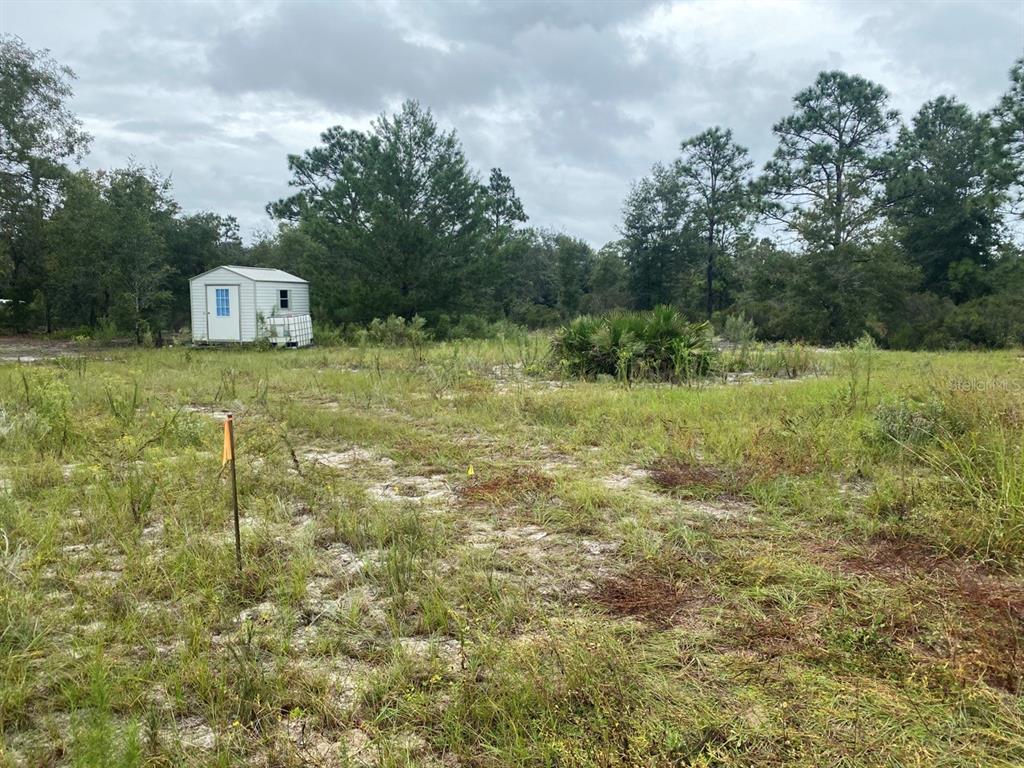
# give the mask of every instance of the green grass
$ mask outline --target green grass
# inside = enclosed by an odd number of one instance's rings
[[[78,358],[0,366],[0,766],[452,765],[476,766],[1017,765],[1023,763],[1024,469],[1018,352],[935,354],[750,346],[722,351],[712,376],[683,385],[562,379],[537,336],[513,341],[261,352],[250,350],[94,350]],[[244,570],[235,571],[227,482],[220,466],[221,411],[236,413]]]

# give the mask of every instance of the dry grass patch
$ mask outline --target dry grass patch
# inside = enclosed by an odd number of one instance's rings
[[[937,553],[918,540],[877,539],[864,553],[843,558],[839,563],[842,570],[865,577],[878,579],[893,587],[908,591],[915,596],[912,623],[901,629],[916,651],[938,661],[945,671],[962,681],[982,681],[995,688],[1014,694],[1024,691],[1024,583],[1019,579],[964,560],[955,560]]]
[[[755,430],[743,452],[743,466],[754,468],[758,476],[768,478],[783,475],[803,476],[820,471],[821,467],[831,465],[829,445],[818,442],[813,432],[804,424],[795,422],[784,416],[781,423],[762,426]]]
[[[957,583],[964,621],[953,626],[953,641],[949,647],[951,666],[961,679],[982,679],[991,686],[1018,696],[1024,689],[1024,589],[1018,584],[994,583],[969,577],[961,577]]]
[[[814,606],[799,612],[793,613],[770,606],[760,610],[735,615],[733,619],[742,622],[731,627],[729,631],[717,639],[722,647],[760,661],[777,660],[790,661],[799,659],[805,662],[823,657],[825,652],[822,638],[823,622],[829,610],[824,606]]]
[[[707,464],[677,458],[663,458],[653,463],[648,470],[651,480],[662,489],[674,493],[705,497],[709,495],[721,500],[738,500],[742,489],[748,479],[745,472],[730,470]]]
[[[875,577],[891,583],[901,581],[915,575],[928,575],[938,572],[950,572],[964,567],[963,563],[955,563],[939,554],[931,547],[915,539],[896,539],[879,537],[875,540],[870,547],[862,552],[843,558],[840,563],[843,571]]]
[[[673,459],[661,459],[650,466],[650,477],[656,484],[665,489],[688,488],[696,486],[705,487],[717,487],[724,484],[724,473],[717,468],[702,464]]]
[[[692,584],[682,585],[641,565],[624,574],[607,579],[597,586],[592,595],[593,600],[605,610],[614,616],[638,619],[661,628],[681,625],[691,622],[709,600],[708,593],[703,588]]]
[[[496,471],[460,488],[458,494],[466,502],[472,504],[503,504],[534,501],[549,494],[554,486],[554,479],[547,475],[530,469],[516,468],[509,471]]]

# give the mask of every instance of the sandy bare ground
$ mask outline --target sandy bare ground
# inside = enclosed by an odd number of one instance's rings
[[[81,347],[73,341],[67,340],[52,340],[26,336],[0,336],[0,362],[32,362],[57,358],[81,353]]]

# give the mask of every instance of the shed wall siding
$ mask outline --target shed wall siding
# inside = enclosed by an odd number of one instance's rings
[[[207,332],[205,308],[205,283],[200,280],[190,281],[191,323],[191,327],[192,337],[194,341],[205,341],[207,338]]]
[[[206,315],[207,285],[237,285],[239,289],[239,308],[241,342],[251,342],[257,340],[259,330],[258,315],[266,317],[309,314],[309,284],[292,282],[286,283],[253,281],[227,269],[219,268],[190,281],[191,321],[193,341],[208,341]],[[289,291],[290,308],[282,311],[279,307],[279,292],[283,289]]]
[[[246,342],[256,341],[257,336],[256,303],[254,282],[237,276],[239,287],[239,295],[241,330],[241,341]]]
[[[264,282],[255,282],[257,311],[265,317],[309,314],[309,291],[308,284],[298,283],[286,283]],[[283,311],[279,307],[279,290],[289,290],[289,309]]]

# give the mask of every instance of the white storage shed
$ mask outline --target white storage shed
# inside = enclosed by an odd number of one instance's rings
[[[194,343],[251,342],[265,338],[280,346],[304,346],[312,342],[312,330],[309,305],[309,284],[301,278],[278,269],[226,265],[212,269],[190,279],[190,289],[192,338]]]

